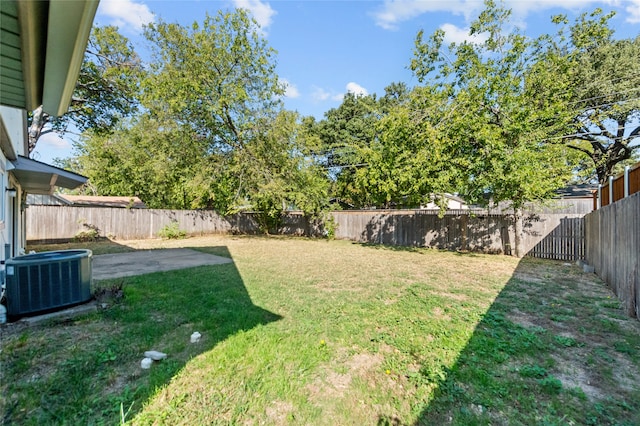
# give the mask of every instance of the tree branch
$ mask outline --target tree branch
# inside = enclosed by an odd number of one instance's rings
[[[581,152],[586,154],[590,157],[592,157],[594,153],[584,148],[572,145],[567,145],[567,147]]]
[[[86,52],[87,53],[103,59],[111,64],[114,64],[118,66],[129,67],[134,68],[135,64],[128,62],[123,62],[117,61],[103,54],[87,49]]]
[[[601,132],[601,135],[606,137],[610,139],[616,139],[616,136],[615,136],[611,133],[606,128],[601,122],[599,122],[595,125],[597,125]]]
[[[626,120],[620,119],[618,121],[617,137],[618,139],[622,139],[624,136],[625,126]]]
[[[606,150],[603,144],[594,137],[593,135],[589,134],[582,134],[584,135],[579,135],[571,136],[575,139],[583,140],[588,142],[596,149],[603,153],[607,151]]]

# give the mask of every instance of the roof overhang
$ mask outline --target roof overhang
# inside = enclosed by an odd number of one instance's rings
[[[68,109],[83,59],[99,0],[70,1],[58,0],[28,1],[2,0],[2,37],[0,41],[3,59],[0,65],[0,77],[2,84],[2,92],[0,98],[2,104],[28,110],[33,110],[41,105],[48,114],[56,116],[64,114]]]
[[[15,177],[24,191],[33,194],[52,194],[55,187],[60,187],[70,189],[74,189],[86,183],[87,178],[81,175],[22,156],[18,156],[16,160],[11,161],[11,164],[8,169]]]

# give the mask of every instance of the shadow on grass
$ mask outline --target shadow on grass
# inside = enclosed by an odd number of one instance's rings
[[[435,248],[425,247],[400,246],[398,245],[387,245],[371,243],[358,243],[354,242],[353,244],[359,245],[362,247],[369,248],[377,250],[385,250],[389,251],[413,253],[421,254],[426,253],[430,251],[435,251],[450,252],[460,257],[471,258],[475,258],[480,257],[481,253],[471,251],[457,250],[451,250]]]
[[[601,424],[640,425],[640,386],[636,379],[640,373],[640,328],[636,321],[625,316],[618,303],[604,285],[585,275],[576,267],[556,262],[525,258],[519,264],[514,274],[477,325],[472,336],[451,369],[443,366],[440,376],[433,382],[436,388],[433,399],[423,408],[416,425],[456,424],[461,425],[515,424]],[[398,424],[394,418],[381,416],[378,424]]]
[[[112,424],[118,422],[122,413],[132,418],[153,395],[181,371],[189,360],[211,349],[232,335],[279,320],[280,316],[254,305],[234,262],[102,281],[97,286],[104,288],[123,287],[123,297],[109,301],[109,306],[95,314],[66,321],[53,322],[28,329],[7,338],[0,358],[3,368],[2,395],[12,395],[5,402],[2,416],[3,424]],[[167,359],[154,363],[150,370],[141,370],[140,365],[144,351],[157,350],[168,354]],[[227,247],[199,247],[200,251],[231,258]],[[196,330],[203,335],[198,343],[190,343],[190,336]]]

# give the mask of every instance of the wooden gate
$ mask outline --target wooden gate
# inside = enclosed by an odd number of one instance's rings
[[[577,218],[567,218],[561,219],[559,225],[550,232],[531,249],[526,255],[538,258],[558,260],[573,261],[585,258],[585,233],[584,218],[581,217]]]

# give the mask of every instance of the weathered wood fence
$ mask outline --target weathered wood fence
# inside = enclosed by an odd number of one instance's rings
[[[365,243],[439,248],[453,250],[464,250],[511,254],[515,238],[512,215],[492,214],[485,211],[450,211],[442,217],[438,217],[437,212],[424,210],[375,210],[371,211],[338,211],[332,213],[336,228],[335,237]],[[212,211],[161,210],[55,206],[30,206],[27,210],[27,240],[43,242],[70,240],[83,231],[94,229],[102,236],[122,240],[156,238],[160,229],[176,221],[180,229],[192,235],[230,233],[250,234],[260,232],[254,214],[241,214],[224,217]],[[523,226],[524,232],[522,240],[523,249],[532,256],[560,260],[571,260],[582,259],[584,255],[584,231],[582,225],[582,214],[544,213],[525,217]],[[308,223],[305,217],[297,212],[286,216],[280,233],[291,235],[311,235],[317,233],[319,228]]]
[[[456,211],[448,211],[443,217],[439,217],[437,212],[424,210],[407,211],[403,210],[389,210],[387,211],[342,211],[333,213],[337,227],[336,237],[365,243],[407,246],[430,247],[453,250],[464,250],[511,254],[514,249],[515,235],[512,216],[503,214],[491,214],[481,210],[475,211],[462,210]],[[523,251],[531,256],[559,260],[575,260],[584,258],[584,229],[582,223],[583,214],[568,214],[547,213],[543,214],[529,214],[523,220],[524,235],[521,240]]]
[[[628,314],[640,318],[640,192],[594,211],[585,217],[586,239],[586,259],[589,264],[594,266],[596,273],[607,283],[622,302]]]

